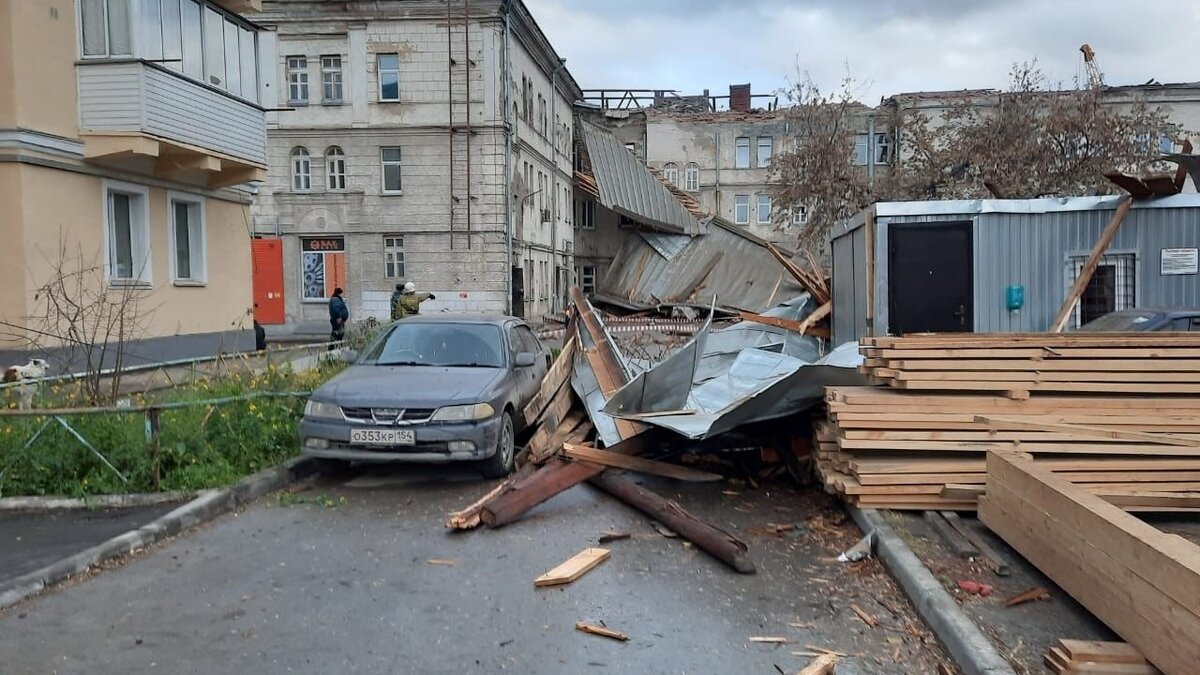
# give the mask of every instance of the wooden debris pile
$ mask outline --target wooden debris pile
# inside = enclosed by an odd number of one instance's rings
[[[889,386],[827,388],[827,418],[816,423],[818,471],[827,488],[860,506],[906,509],[972,510],[986,483],[985,452],[995,449],[1010,449],[1032,454],[1040,465],[1123,509],[1139,511],[1200,510],[1200,336],[1186,334],[1077,336],[1044,334],[1001,336],[946,335],[872,339],[864,347],[866,372]]]

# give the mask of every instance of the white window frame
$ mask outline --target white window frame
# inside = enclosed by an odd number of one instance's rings
[[[401,146],[385,146],[380,148],[380,153],[381,171],[380,175],[381,181],[380,185],[382,194],[401,194],[403,191],[403,154]],[[388,189],[386,181],[387,166],[396,166],[401,185],[395,189]],[[384,155],[387,150],[397,150],[400,154],[400,159],[394,160],[385,160]]]
[[[285,59],[285,67],[288,86],[288,103],[292,105],[301,104],[307,104],[309,100],[309,77],[307,59],[306,55],[287,55]]]
[[[795,225],[805,225],[808,221],[808,215],[807,206],[803,204],[797,204],[792,207],[792,223]]]
[[[684,190],[690,192],[698,192],[700,185],[700,170],[698,164],[694,162],[689,162],[685,168],[685,181]]]
[[[743,169],[751,167],[751,152],[750,137],[737,137],[735,141],[735,149],[734,168]]]
[[[339,105],[343,103],[345,95],[344,89],[343,62],[340,54],[328,54],[320,56],[322,95],[322,104]],[[330,87],[336,87],[337,96],[330,96]]]
[[[580,289],[586,295],[594,294],[596,290],[596,267],[593,265],[580,265]]]
[[[332,145],[327,148],[325,152],[326,184],[329,191],[346,191],[346,156],[344,151],[340,146]]]
[[[870,158],[869,141],[871,137],[867,134],[864,133],[860,134],[856,134],[854,138],[854,150],[853,161],[856,166],[864,166],[868,165]]]
[[[306,193],[311,191],[312,182],[311,153],[303,146],[294,146],[289,154],[289,170],[291,191],[297,193]]]
[[[1141,262],[1138,253],[1132,250],[1110,250],[1102,256],[1097,266],[1111,266],[1115,268],[1118,291],[1124,286],[1132,289],[1131,298],[1118,292],[1114,299],[1114,312],[1139,307],[1141,303],[1140,293],[1141,289],[1138,280],[1138,272]],[[1067,293],[1073,286],[1090,253],[1082,251],[1067,254],[1065,276],[1063,294]],[[1082,292],[1072,311],[1069,322],[1072,327],[1079,328],[1082,324]]]
[[[149,287],[153,285],[153,276],[149,204],[150,190],[148,186],[118,181],[104,180],[102,184],[102,212],[105,270],[106,280],[110,286],[124,286],[133,285]],[[137,272],[128,277],[115,276],[112,255],[113,240],[115,233],[109,197],[113,193],[131,196],[130,210],[131,264]]]
[[[388,52],[386,53],[377,53],[375,61],[376,65],[377,93],[379,102],[399,102],[401,99],[401,69],[400,56],[398,52]],[[386,73],[394,73],[396,77],[396,98],[386,98],[384,95],[384,89],[383,74]],[[382,57],[395,57],[396,61],[396,68],[383,68],[382,61]]]
[[[577,221],[579,229],[590,230],[595,230],[595,202],[589,199],[582,199],[577,201],[579,205]]]
[[[772,202],[770,195],[760,194],[756,196],[755,205],[755,219],[757,224],[770,224],[771,220]],[[763,207],[765,202],[766,208],[766,216],[764,220]]]
[[[768,136],[761,136],[756,138],[756,143],[755,147],[756,151],[755,156],[757,166],[761,168],[766,168],[770,166],[773,155],[773,138]],[[763,152],[765,146],[766,151],[766,155],[764,159]]]
[[[892,158],[892,152],[893,146],[891,136],[886,133],[875,133],[873,152],[875,165],[890,165]]]
[[[181,286],[207,285],[207,237],[205,201],[202,196],[181,192],[169,191],[167,196],[168,212],[167,220],[169,248],[169,266],[172,283]],[[196,208],[197,222],[189,222],[189,257],[190,275],[186,277],[180,276],[178,268],[177,249],[176,203],[183,203]]]
[[[746,225],[750,223],[750,195],[746,194],[739,194],[734,196],[734,218],[735,224]]]
[[[110,0],[91,0],[102,4],[104,51],[100,53],[86,54],[83,29],[84,23],[84,5],[87,0],[78,0],[76,13],[77,27],[76,33],[79,53],[82,59],[99,59],[129,57],[133,56],[137,51],[137,25],[136,15],[138,8],[134,0],[126,0],[127,26],[127,34],[129,45],[129,52],[113,53],[112,48],[112,35],[110,19]]]
[[[384,235],[383,239],[384,255],[384,273],[386,278],[393,279],[405,279],[404,235]]]
[[[679,182],[679,172],[678,165],[672,161],[664,165],[663,170],[664,178],[673,185],[678,186]]]

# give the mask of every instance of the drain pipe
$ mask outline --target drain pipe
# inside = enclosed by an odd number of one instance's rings
[[[504,55],[503,112],[501,119],[506,121],[505,130],[504,174],[502,180],[505,208],[506,265],[505,270],[506,305],[508,315],[514,315],[513,300],[513,281],[512,274],[513,264],[514,226],[513,201],[510,191],[512,186],[511,167],[511,157],[516,120],[511,118],[511,88],[512,74],[510,44],[511,36],[510,19],[513,0],[503,0],[501,11],[503,17],[504,33],[503,43]]]
[[[554,277],[553,285],[556,292],[552,298],[551,310],[555,312],[559,311],[559,304],[561,299],[559,286],[558,259],[559,255],[558,246],[558,236],[559,192],[557,182],[558,175],[560,170],[558,165],[559,151],[557,146],[558,132],[558,123],[556,105],[558,90],[557,79],[558,73],[566,67],[566,58],[560,58],[558,64],[551,74],[551,117],[552,133],[551,138],[552,178],[551,182],[552,196],[552,206],[554,210],[551,231],[551,242],[552,272]]]

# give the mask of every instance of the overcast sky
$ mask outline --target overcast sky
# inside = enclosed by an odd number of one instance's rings
[[[684,93],[726,94],[729,83],[752,82],[754,93],[770,93],[795,77],[798,63],[823,88],[834,88],[848,69],[860,84],[860,101],[874,105],[881,96],[910,91],[992,87],[1004,88],[1012,62],[1036,58],[1052,80],[1070,85],[1083,68],[1078,46],[1086,42],[1092,45],[1109,84],[1139,84],[1151,79],[1168,82],[1200,80],[1200,50],[1196,32],[1200,25],[1200,1],[1188,0],[524,0],[582,88],[672,88]]]

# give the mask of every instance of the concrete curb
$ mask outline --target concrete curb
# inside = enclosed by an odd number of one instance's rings
[[[156,493],[137,493],[110,495],[97,495],[81,498],[74,498],[62,496],[28,496],[0,498],[0,512],[21,511],[45,511],[106,508],[120,508],[155,505],[170,502],[189,500],[199,495],[198,491],[175,491]]]
[[[850,514],[863,532],[874,535],[874,550],[900,584],[925,622],[929,625],[960,668],[968,675],[1016,675],[1014,670],[972,620],[968,618],[951,595],[916,556],[875,509],[860,509],[847,505]]]
[[[233,486],[225,489],[204,491],[191,501],[143,526],[114,537],[102,543],[34,571],[0,584],[0,611],[43,591],[53,585],[111,559],[151,545],[160,540],[212,519],[236,507],[316,473],[316,462],[309,458],[299,457],[246,477]]]

